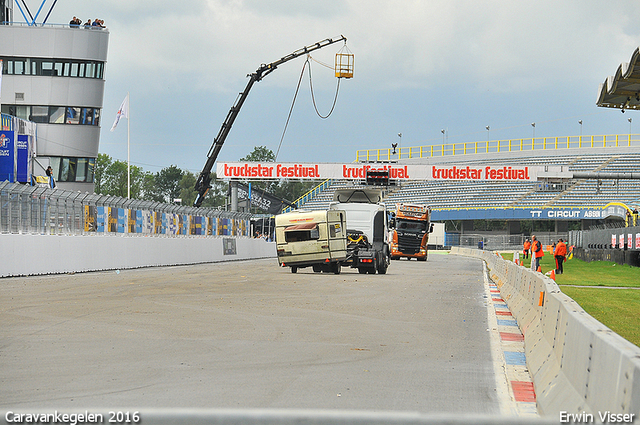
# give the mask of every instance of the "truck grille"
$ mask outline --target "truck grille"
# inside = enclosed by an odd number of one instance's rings
[[[422,235],[410,234],[398,234],[398,250],[405,254],[415,254],[419,252],[422,239]]]

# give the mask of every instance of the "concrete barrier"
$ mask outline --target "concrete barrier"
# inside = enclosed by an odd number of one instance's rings
[[[0,238],[0,277],[79,272],[159,266],[165,266],[276,257],[275,243],[263,240],[243,237],[182,237],[178,238],[145,236],[138,237],[111,235],[98,236],[36,235],[2,234]]]
[[[452,253],[480,258],[486,262],[492,276],[524,335],[527,365],[534,382],[538,410],[541,415],[560,417],[561,414],[592,415],[591,422],[602,422],[602,416],[608,413],[627,416],[615,416],[613,422],[629,422],[640,417],[640,348],[621,337],[586,313],[576,302],[561,292],[556,283],[546,276],[503,259],[491,252],[464,248],[452,247]]]

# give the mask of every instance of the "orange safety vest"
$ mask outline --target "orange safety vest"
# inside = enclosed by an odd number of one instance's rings
[[[557,246],[556,245],[555,255],[558,256],[566,256],[567,250],[566,244],[562,242],[559,242]]]
[[[535,257],[538,258],[544,256],[544,252],[542,248],[541,242],[538,240],[537,239],[534,243],[534,247]]]
[[[528,251],[531,247],[531,243],[529,241],[525,241],[524,244],[523,250],[526,251]]]

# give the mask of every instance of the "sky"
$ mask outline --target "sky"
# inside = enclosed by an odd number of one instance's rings
[[[237,161],[261,145],[278,152],[278,162],[352,162],[358,149],[385,149],[397,142],[403,147],[519,138],[640,133],[640,115],[595,106],[599,87],[640,45],[640,1],[554,0],[521,1],[505,0],[334,0],[312,1],[288,0],[91,0],[58,0],[47,23],[67,23],[75,15],[83,20],[101,18],[110,32],[99,152],[127,161],[127,123],[123,119],[113,133],[109,131],[122,100],[130,93],[130,162],[154,173],[172,165],[197,174],[203,169],[211,144],[250,74],[262,64],[273,62],[309,44],[345,35],[347,48],[354,54],[355,78],[337,80],[327,66],[344,45],[341,41],[311,53],[313,91],[319,114],[327,115],[338,90],[337,104],[328,119],[319,118],[312,102],[308,66],[303,76],[286,133],[284,129],[306,58],[292,59],[254,85],[217,159],[222,162]],[[41,0],[26,0],[36,10]]]

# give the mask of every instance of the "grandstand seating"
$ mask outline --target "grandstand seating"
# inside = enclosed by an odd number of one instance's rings
[[[640,180],[590,180],[577,180],[555,191],[540,190],[541,182],[452,181],[417,181],[405,182],[400,186],[390,188],[384,195],[384,201],[390,204],[405,202],[431,205],[434,210],[442,209],[487,208],[495,209],[516,208],[525,208],[602,207],[611,202],[637,203],[640,198]],[[471,154],[406,161],[406,163],[432,165],[447,163],[462,166],[473,164],[474,166],[507,164],[512,165],[566,165],[571,172],[601,172],[605,173],[640,172],[640,155],[637,147],[630,147],[610,149],[584,147],[580,149],[569,149],[550,151],[511,152],[486,154]],[[360,183],[344,180],[334,180],[321,192],[299,207],[312,210],[326,209],[333,198],[334,191],[339,188],[350,187]]]

